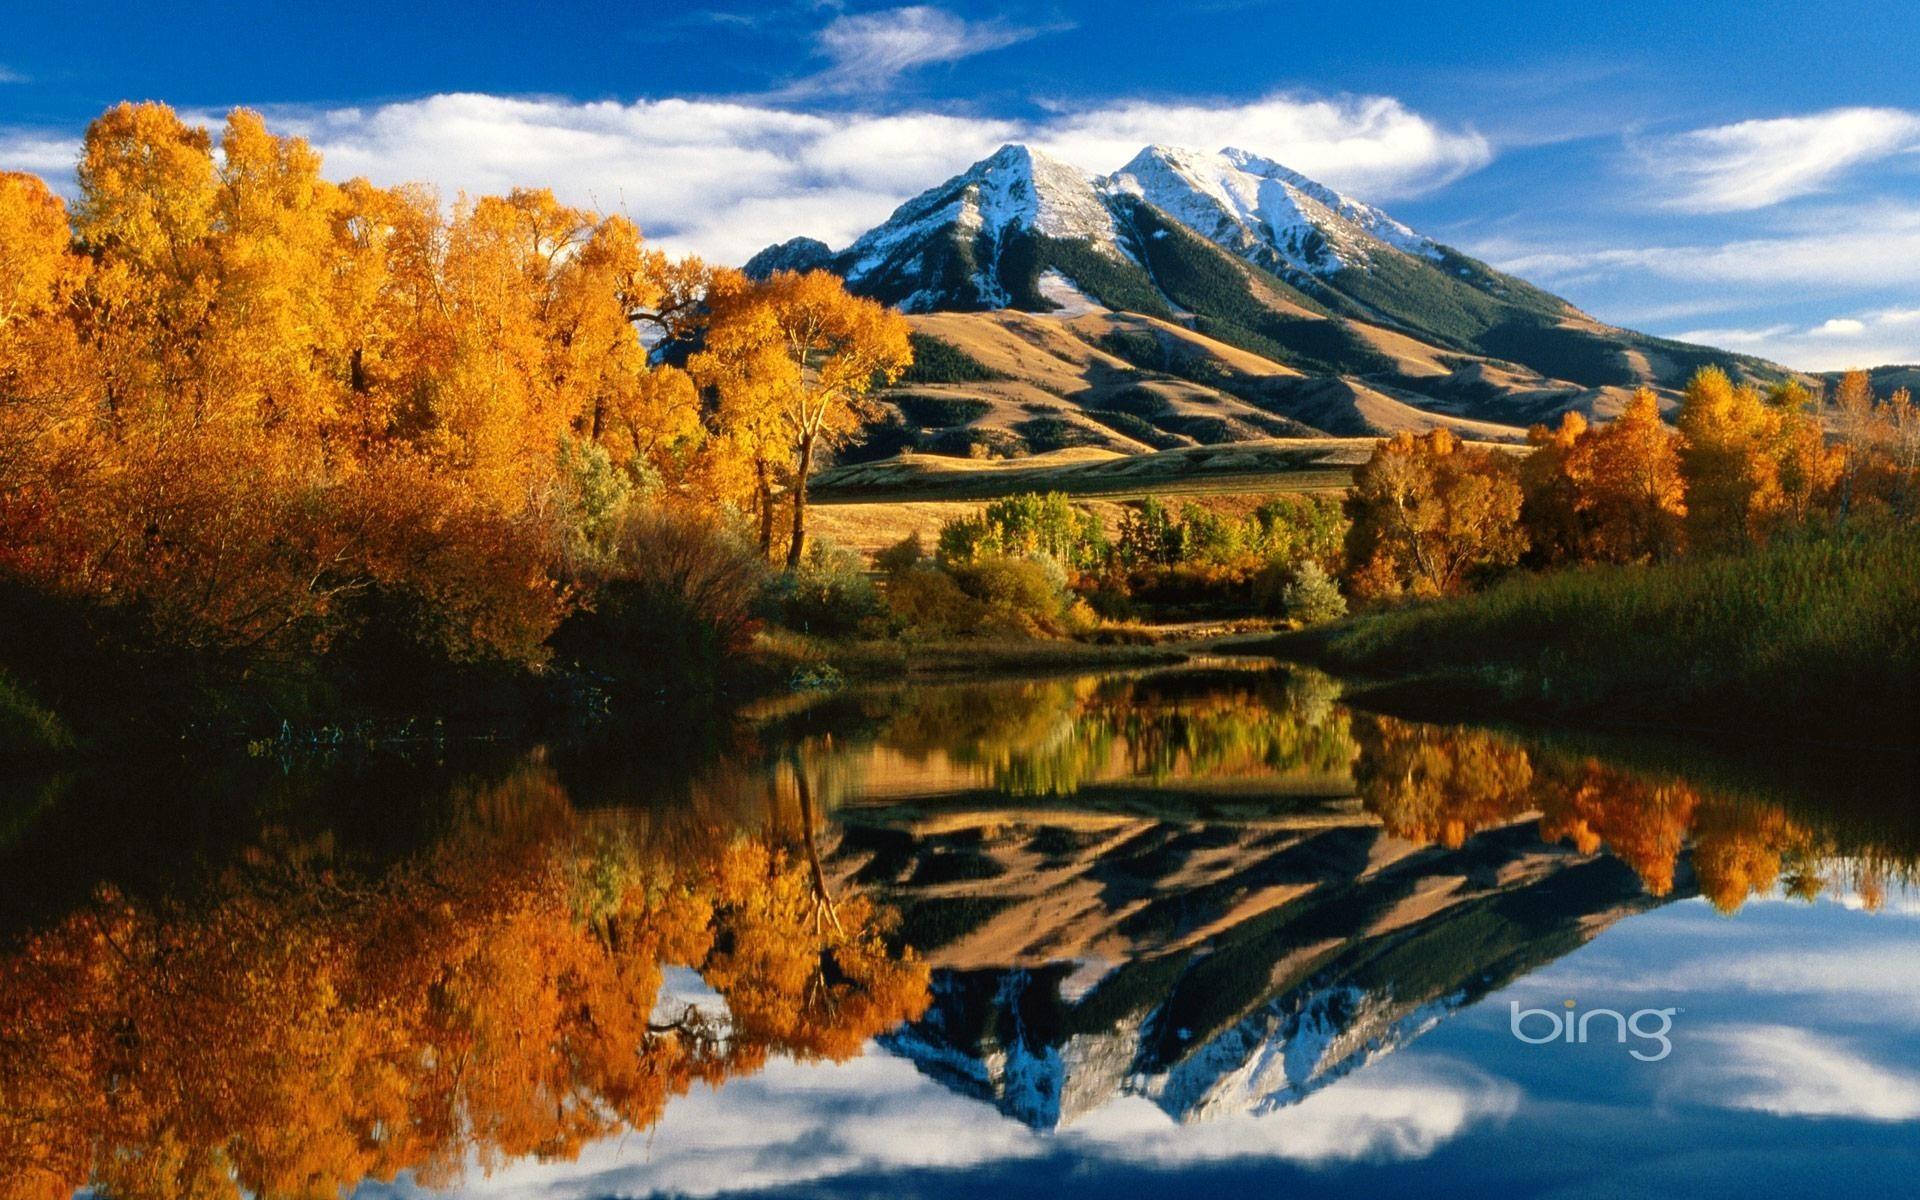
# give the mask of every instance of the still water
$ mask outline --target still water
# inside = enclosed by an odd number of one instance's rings
[[[197,778],[172,769],[16,781],[0,815],[0,1196],[140,1196],[1155,1195],[1554,1196],[1907,1194],[1920,1174],[1920,914],[1912,762],[1561,739],[1405,722],[1348,707],[1327,678],[1263,665],[1222,664],[1086,678],[870,690],[780,701],[700,735],[626,730],[588,742],[482,755],[431,747],[321,762],[261,759]]]

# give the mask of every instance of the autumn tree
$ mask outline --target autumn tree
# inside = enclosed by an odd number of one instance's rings
[[[429,189],[326,181],[318,153],[244,109],[231,112],[218,138],[153,103],[117,105],[89,126],[77,172],[79,195],[70,214],[38,179],[0,176],[0,543],[0,569],[37,592],[136,613],[158,643],[253,664],[311,657],[377,623],[455,658],[537,659],[570,602],[572,562],[613,524],[620,503],[698,460],[701,445],[715,439],[689,376],[652,360],[648,337],[687,337],[702,315],[708,269],[649,248],[629,221],[566,205],[535,188],[443,204]]]
[[[712,289],[705,349],[689,366],[717,389],[738,428],[777,431],[779,441],[792,455],[792,531],[787,564],[799,565],[805,551],[807,486],[818,453],[856,430],[873,387],[895,380],[912,359],[906,319],[881,304],[850,295],[837,277],[821,270],[807,273],[779,272],[762,282],[731,280]],[[755,447],[763,489],[771,456]]]
[[[1519,522],[1522,494],[1512,458],[1496,451],[1466,447],[1445,428],[1418,435],[1404,431],[1377,443],[1367,463],[1358,470],[1344,506],[1352,522],[1346,543],[1355,588],[1361,595],[1444,595],[1458,591],[1474,571],[1514,565],[1526,547],[1526,535]]]
[[[1585,561],[1634,562],[1670,555],[1680,547],[1686,510],[1678,433],[1661,418],[1656,396],[1641,388],[1613,421],[1592,427],[1576,413],[1567,413],[1557,429],[1535,428],[1528,439],[1537,447],[1520,468],[1525,496],[1523,514],[1536,556],[1548,563]]]
[[[1762,540],[1782,521],[1802,518],[1828,497],[1839,473],[1840,460],[1827,446],[1811,410],[1811,395],[1794,382],[1784,383],[1765,396],[1751,384],[1734,384],[1724,371],[1709,367],[1698,371],[1685,388],[1677,425],[1686,442],[1680,459],[1687,486],[1687,526],[1691,541],[1704,548],[1726,548]]]
[[[61,483],[86,467],[88,424],[84,362],[68,316],[86,274],[86,261],[73,253],[65,206],[37,177],[0,171],[0,569],[24,570],[49,547],[43,537],[45,522],[57,516]]]
[[[1833,392],[1833,424],[1842,460],[1838,473],[1838,506],[1843,518],[1862,508],[1880,508],[1904,519],[1914,515],[1920,495],[1920,415],[1907,388],[1897,389],[1883,401],[1876,397],[1869,372],[1855,370],[1845,374]]]

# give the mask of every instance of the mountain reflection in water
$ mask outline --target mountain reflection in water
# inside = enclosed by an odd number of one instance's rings
[[[941,1087],[1044,1131],[1146,1103],[1177,1122],[1285,1109],[1423,1036],[1459,1010],[1556,962],[1617,922],[1699,894],[1727,914],[1756,897],[1832,895],[1871,909],[1914,885],[1911,826],[1829,818],[1818,806],[1478,730],[1412,724],[1347,708],[1319,675],[1226,668],[1028,682],[864,691],[770,704],[707,756],[629,736],[539,750],[485,770],[349,765],[203,780],[61,779],[18,789],[1,870],[30,882],[6,902],[10,938],[0,959],[0,1172],[10,1195],[62,1197],[89,1183],[110,1196],[328,1196],[402,1174],[412,1188],[449,1187],[524,1160],[567,1161],[622,1130],[649,1130],[698,1083],[718,1088],[775,1064],[849,1060],[876,1043]]]

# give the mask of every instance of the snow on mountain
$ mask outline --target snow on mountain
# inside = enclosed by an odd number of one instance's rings
[[[1289,269],[1325,276],[1347,268],[1364,268],[1383,247],[1434,260],[1442,257],[1438,245],[1378,209],[1321,185],[1267,158],[1230,147],[1211,154],[1164,146],[1150,146],[1102,183],[1111,191],[1137,196],[1208,239],[1238,255],[1279,273]]]
[[[1458,1009],[1467,998],[1461,991],[1412,1007],[1396,1004],[1390,995],[1373,994],[1350,986],[1335,986],[1294,1001],[1277,1002],[1257,1011],[1174,1065],[1149,1092],[1162,1109],[1178,1120],[1202,1119],[1230,1113],[1263,1114],[1291,1104],[1420,1037]]]
[[[1213,154],[1152,145],[1111,176],[1098,176],[1024,145],[1008,144],[965,171],[905,202],[885,221],[836,254],[804,237],[767,248],[748,263],[749,274],[824,266],[843,275],[854,290],[884,299],[906,311],[1045,306],[1053,298],[1037,291],[1032,252],[1014,253],[1034,240],[1084,247],[1138,277],[1145,256],[1129,213],[1130,197],[1145,201],[1229,252],[1278,273],[1303,272],[1325,278],[1345,268],[1364,267],[1391,249],[1433,260],[1441,257],[1439,246],[1382,212],[1255,154],[1229,148]],[[1054,290],[1084,283],[1063,275],[1046,281]]]
[[[1177,1121],[1204,1120],[1230,1114],[1261,1115],[1291,1104],[1422,1036],[1466,1002],[1462,991],[1417,1006],[1398,1003],[1390,996],[1339,984],[1303,996],[1281,997],[1166,1062],[1152,1049],[1155,1012],[1139,1013],[1104,1030],[1082,1030],[1052,1041],[1028,1027],[1024,1010],[1033,997],[1065,982],[1058,972],[1012,969],[1000,977],[992,991],[993,1033],[968,1051],[948,1040],[971,1023],[958,1015],[968,1003],[967,988],[936,977],[935,1004],[925,1019],[882,1036],[880,1044],[946,1085],[990,1103],[1005,1114],[1037,1129],[1059,1129],[1121,1095],[1147,1097]]]
[[[985,307],[1005,307],[1011,302],[998,270],[1000,254],[1015,231],[1085,243],[1112,257],[1124,259],[1114,218],[1092,175],[1028,147],[1009,144],[952,179],[906,202],[884,223],[865,234],[836,259],[839,270],[853,287],[882,279],[896,281],[922,275],[928,285],[911,291],[899,303],[908,312],[951,301],[951,288],[937,280],[950,254],[960,253],[968,264],[967,284],[973,294],[965,299]]]

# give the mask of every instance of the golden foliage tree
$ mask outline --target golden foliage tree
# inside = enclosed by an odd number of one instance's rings
[[[738,414],[728,423],[741,430],[767,430],[767,438],[748,450],[754,454],[763,510],[768,494],[767,467],[772,458],[762,450],[774,433],[791,456],[792,530],[786,562],[796,566],[804,556],[807,485],[819,451],[856,430],[866,407],[864,401],[875,385],[893,382],[912,360],[907,321],[877,302],[849,295],[839,278],[822,270],[805,273],[779,272],[762,282],[733,279],[712,289],[705,351],[689,365],[721,393],[726,410]]]
[[[652,363],[641,327],[683,337],[699,317],[709,272],[646,247],[632,223],[561,204],[544,189],[460,200],[448,210],[427,189],[325,181],[319,156],[301,139],[274,135],[257,113],[235,109],[217,138],[152,103],[117,105],[89,126],[77,172],[80,195],[70,215],[38,179],[0,176],[0,570],[31,587],[137,611],[168,645],[252,656],[308,656],[354,625],[374,596],[409,613],[407,624],[455,657],[535,658],[568,604],[566,565],[585,525],[606,524],[604,508],[641,484],[683,472],[713,430],[685,373]]]
[[[1839,474],[1840,458],[1825,444],[1818,422],[1809,410],[1810,396],[1796,384],[1781,385],[1769,398],[1750,384],[1735,385],[1723,371],[1711,367],[1700,370],[1686,386],[1677,424],[1685,442],[1680,461],[1686,482],[1687,528],[1691,540],[1702,548],[1727,548],[1762,540],[1782,521],[1802,518],[1828,496]]]
[[[1557,428],[1534,427],[1529,436],[1536,449],[1521,466],[1525,521],[1535,556],[1547,563],[1590,561],[1625,563],[1669,556],[1682,546],[1686,487],[1680,470],[1680,435],[1661,418],[1656,396],[1641,388],[1613,421],[1592,427],[1577,413],[1568,412]]]
[[[1368,462],[1359,469],[1345,504],[1352,522],[1346,543],[1356,591],[1367,596],[1442,595],[1458,592],[1473,571],[1514,565],[1527,545],[1519,521],[1522,497],[1513,459],[1495,451],[1466,447],[1445,428],[1419,435],[1403,432],[1377,443]]]

